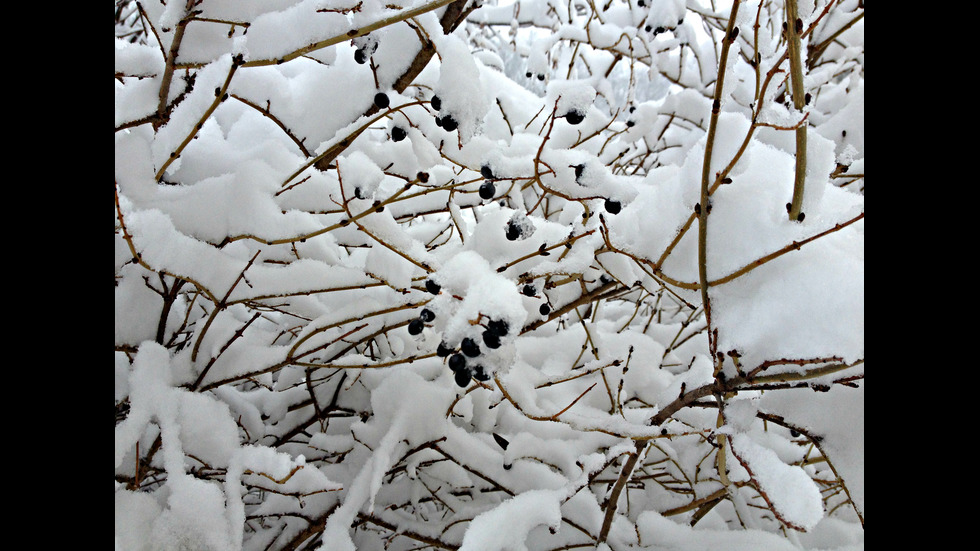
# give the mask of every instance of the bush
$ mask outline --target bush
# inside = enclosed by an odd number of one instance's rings
[[[439,0],[397,4],[348,0],[136,2],[115,1],[115,517],[117,549],[324,549],[829,548],[863,542],[864,164],[863,1],[714,3],[673,0],[582,2]]]

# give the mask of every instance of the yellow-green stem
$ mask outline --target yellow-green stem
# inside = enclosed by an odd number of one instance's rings
[[[730,46],[734,39],[733,32],[740,2],[736,1],[732,7],[726,30],[726,35],[722,42],[718,73],[713,96],[712,108],[706,142],[702,173],[700,199],[698,217],[699,226],[698,243],[698,258],[700,287],[702,302],[709,328],[709,338],[714,356],[714,340],[711,336],[710,326],[711,322],[710,307],[708,294],[707,261],[707,222],[709,207],[709,189],[712,154],[722,96],[724,92],[724,80]]]
[[[805,96],[803,78],[803,65],[801,57],[801,45],[800,36],[803,31],[802,26],[802,20],[798,17],[797,0],[786,0],[785,6],[786,20],[786,33],[788,45],[792,99],[795,109],[801,113],[805,104]],[[796,128],[796,161],[793,194],[789,212],[789,220],[799,220],[802,208],[806,170],[807,124],[805,121]]]

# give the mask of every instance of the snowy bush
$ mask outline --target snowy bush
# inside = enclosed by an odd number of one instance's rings
[[[863,549],[864,169],[863,2],[856,0],[774,1],[644,0],[183,0],[115,2],[115,546],[116,550],[576,549]]]

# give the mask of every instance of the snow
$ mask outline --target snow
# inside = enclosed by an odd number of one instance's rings
[[[250,60],[277,59],[299,49],[334,36],[343,35],[349,28],[348,18],[339,13],[322,12],[318,9],[324,4],[321,0],[306,0],[288,8],[263,14],[253,19],[249,28],[244,48]]]
[[[525,492],[474,518],[466,532],[460,551],[527,551],[526,540],[530,531],[535,528],[543,525],[555,530],[559,528],[561,515],[558,500],[560,496],[556,491],[537,490]]]
[[[865,472],[863,446],[865,435],[864,404],[864,385],[857,389],[847,389],[833,388],[825,393],[816,393],[803,405],[789,401],[787,396],[776,393],[769,393],[764,396],[759,405],[767,411],[785,416],[816,434],[822,438],[820,445],[830,459],[834,469],[844,481],[848,493],[862,514],[865,508]]]
[[[160,50],[147,45],[137,44],[130,44],[117,38],[115,42],[115,56],[114,63],[116,72],[132,76],[152,76],[161,70],[164,61]]]
[[[447,114],[453,117],[459,125],[459,136],[462,143],[468,142],[479,130],[489,110],[490,106],[481,77],[481,72],[469,51],[469,47],[453,34],[436,40],[436,48],[440,58],[439,79],[436,84],[434,92],[442,101],[440,113]]]
[[[750,438],[741,434],[733,434],[728,437],[734,455],[748,472],[751,479],[758,487],[778,518],[789,525],[805,531],[814,527],[824,515],[820,492],[813,480],[799,467],[787,465],[780,460],[773,451],[754,443]]]

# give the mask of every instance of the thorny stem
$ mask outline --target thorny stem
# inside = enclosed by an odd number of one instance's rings
[[[166,57],[166,65],[164,73],[161,79],[161,83],[158,95],[157,119],[154,125],[155,128],[159,127],[163,122],[169,97],[170,87],[173,75],[176,65],[176,60],[186,27],[190,20],[192,14],[191,10],[195,0],[187,0],[185,10],[185,17],[181,19],[178,23],[172,40],[170,49]]]

